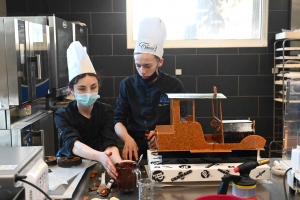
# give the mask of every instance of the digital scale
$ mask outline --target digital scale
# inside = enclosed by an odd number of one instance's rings
[[[0,147],[0,187],[24,187],[25,191],[26,199],[30,199],[41,200],[45,198],[44,194],[43,194],[35,188],[26,183],[19,181],[16,182],[16,176],[27,176],[25,180],[35,185],[47,193],[49,188],[48,173],[48,167],[44,160],[43,146],[25,146],[23,147]]]

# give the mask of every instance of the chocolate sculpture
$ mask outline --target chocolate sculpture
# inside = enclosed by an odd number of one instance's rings
[[[167,94],[170,100],[170,125],[156,125],[157,135],[157,142],[158,144],[157,151],[160,152],[188,151],[192,153],[226,152],[230,152],[233,150],[264,150],[264,148],[266,141],[263,137],[256,135],[255,131],[248,133],[231,133],[240,138],[240,142],[231,142],[229,143],[224,140],[224,124],[222,118],[222,106],[221,99],[227,98],[222,94],[217,92],[217,88],[214,86],[214,93],[198,94]],[[210,124],[214,129],[214,133],[210,134],[204,134],[200,123],[196,121],[195,114],[195,99],[212,99],[212,108],[213,118]],[[180,115],[180,102],[184,100],[192,100],[192,109],[193,113],[192,116],[187,117],[185,121],[182,121]],[[219,108],[219,119],[215,114],[214,106],[216,101]],[[251,126],[254,126],[254,121]]]

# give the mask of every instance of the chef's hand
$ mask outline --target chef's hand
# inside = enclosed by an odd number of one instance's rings
[[[147,139],[148,139],[150,143],[150,147],[148,148],[153,149],[157,149],[157,132],[156,130],[152,130],[148,135]]]
[[[113,178],[116,179],[118,175],[117,171],[113,163],[110,158],[110,157],[112,154],[113,153],[109,151],[105,151],[101,153],[100,157],[100,161],[109,175]]]
[[[128,139],[124,141],[124,147],[122,152],[122,156],[124,160],[133,160],[133,156],[135,159],[136,160],[138,160],[138,147],[136,143],[132,137],[128,137]]]

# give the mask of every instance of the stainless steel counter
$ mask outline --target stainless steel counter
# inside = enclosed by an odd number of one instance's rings
[[[156,200],[192,200],[200,196],[203,196],[211,194],[216,194],[218,190],[218,185],[208,186],[191,185],[187,186],[183,186],[161,187],[156,187],[154,188]],[[98,179],[93,178],[94,179],[88,178],[91,171],[97,168],[98,172],[97,178],[100,176],[103,171],[102,165],[98,163],[99,164],[94,165],[87,169],[75,191],[72,198],[78,200],[83,200],[84,196],[88,196],[90,200],[94,198],[106,199],[110,199],[112,197],[116,197],[122,200],[138,200],[138,187],[132,193],[128,194],[124,194],[120,192],[117,188],[113,188],[111,193],[107,198],[99,197],[96,193],[96,191],[88,192],[88,188],[93,187],[93,183]],[[283,177],[274,175],[271,174],[270,181],[274,183],[270,184],[258,184],[256,193],[258,200],[284,200]],[[142,160],[141,165],[142,176],[148,176],[143,165],[147,165],[147,160]],[[295,196],[289,195],[289,200],[300,199],[300,196],[294,195]],[[275,159],[271,159],[270,166],[272,166]],[[228,189],[228,194],[231,194],[231,186]],[[289,189],[288,186],[286,186],[288,193]]]

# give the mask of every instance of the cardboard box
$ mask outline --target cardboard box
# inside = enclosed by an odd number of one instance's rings
[[[225,174],[239,175],[239,173],[234,173],[233,169],[243,163],[219,163],[211,164],[213,163],[201,164],[163,164],[161,156],[155,151],[148,150],[147,154],[148,160],[149,176],[157,182],[188,182],[211,181],[221,181],[221,179]],[[270,176],[270,167],[266,164],[257,167],[250,172],[250,177],[255,180],[269,180]]]

